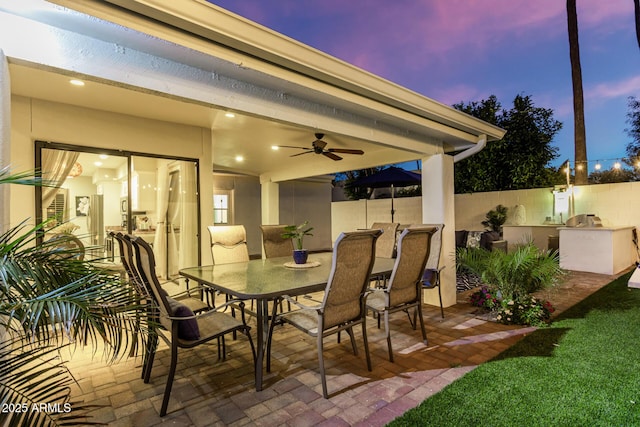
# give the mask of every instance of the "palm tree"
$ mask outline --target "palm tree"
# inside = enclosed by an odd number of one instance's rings
[[[639,48],[640,48],[640,0],[634,0],[635,19],[636,35]]]
[[[574,116],[574,149],[576,169],[575,174],[575,184],[580,185],[586,185],[588,181],[586,142],[586,136],[584,116],[584,106],[583,91],[578,34],[578,26],[576,6],[576,0],[567,0],[566,7],[567,7],[568,29],[571,69],[573,92]]]
[[[36,245],[36,239],[45,229],[47,222],[30,228],[25,222],[0,234],[0,361],[0,402],[9,404],[0,416],[2,426],[40,425],[45,426],[92,424],[87,414],[94,406],[72,401],[69,387],[73,379],[59,353],[60,348],[68,347],[72,350],[79,345],[86,345],[95,350],[102,347],[107,360],[114,360],[127,354],[129,350],[136,348],[135,329],[144,326],[135,314],[139,307],[133,294],[120,280],[102,269],[98,263],[79,259],[77,249],[69,249],[60,244],[61,239]],[[38,178],[30,178],[28,173],[12,174],[5,168],[0,171],[0,184],[13,183],[40,185]],[[37,410],[41,404],[48,405],[44,410]]]

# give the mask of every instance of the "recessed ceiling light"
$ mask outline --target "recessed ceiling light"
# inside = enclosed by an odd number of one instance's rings
[[[72,79],[71,81],[70,79],[70,84],[74,85],[75,86],[84,86],[85,84],[82,80],[76,79]]]
[[[235,116],[235,114],[230,112],[226,112],[228,113],[225,113],[225,117],[232,118],[236,117]]]
[[[94,162],[94,165],[99,167],[100,165],[101,167],[102,163],[103,162],[98,161]]]
[[[276,151],[279,150],[279,146],[275,145],[273,145],[272,144],[271,149]]]
[[[99,154],[99,158],[105,160],[103,159],[107,159],[109,156],[105,154],[101,154],[100,156]]]
[[[244,161],[244,157],[240,155],[239,155],[235,157],[235,159],[237,162],[241,162]]]

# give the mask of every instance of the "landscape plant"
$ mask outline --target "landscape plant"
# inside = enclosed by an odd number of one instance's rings
[[[95,352],[101,347],[106,360],[113,361],[125,355],[138,344],[132,331],[145,328],[143,319],[136,318],[136,312],[140,309],[131,290],[122,284],[118,275],[110,274],[97,263],[80,259],[76,249],[60,244],[60,238],[38,245],[38,237],[50,230],[47,222],[29,227],[26,221],[0,234],[0,361],[0,403],[7,404],[0,416],[2,426],[27,426],[92,425],[86,413],[95,406],[72,400],[70,386],[74,380],[66,366],[60,350],[67,347],[69,355],[78,346],[87,346]],[[12,174],[7,167],[0,171],[0,184],[16,184],[41,185],[41,181],[27,173]]]
[[[551,303],[545,300],[541,300],[531,295],[526,295],[513,300],[502,300],[495,309],[496,319],[499,323],[510,324],[527,325],[540,327],[548,325],[551,315],[555,310]]]
[[[496,292],[501,300],[514,300],[536,291],[549,288],[558,284],[564,274],[559,265],[559,255],[557,251],[541,251],[531,242],[527,242],[508,252],[497,250],[489,251],[479,248],[459,248],[456,253],[458,268],[464,268],[479,276],[484,284]]]

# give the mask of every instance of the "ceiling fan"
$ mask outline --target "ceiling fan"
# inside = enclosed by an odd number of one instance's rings
[[[324,137],[324,133],[315,133],[316,140],[312,141],[312,148],[305,147],[281,145],[278,147],[300,149],[305,150],[304,152],[291,155],[290,157],[293,157],[311,153],[321,154],[333,160],[337,161],[342,160],[342,157],[334,153],[361,155],[365,153],[361,150],[357,149],[326,148],[327,143],[321,139]]]

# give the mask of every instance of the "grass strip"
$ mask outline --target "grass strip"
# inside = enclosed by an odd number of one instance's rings
[[[540,329],[529,335],[491,361],[481,365],[389,424],[391,426],[552,426],[623,426],[640,425],[640,289],[628,289],[627,284],[630,273],[615,280],[558,316],[549,328]]]

